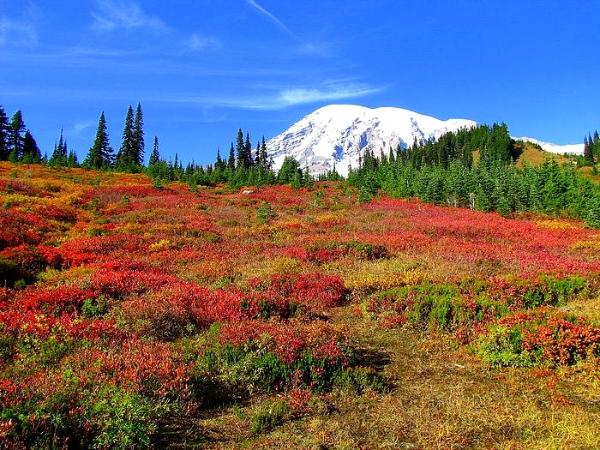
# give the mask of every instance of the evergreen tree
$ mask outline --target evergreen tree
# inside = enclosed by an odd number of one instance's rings
[[[159,141],[157,136],[154,137],[153,149],[149,159],[149,166],[151,166],[159,162],[160,160],[159,145]]]
[[[135,165],[136,144],[134,138],[133,108],[129,105],[126,116],[124,128],[122,136],[122,144],[117,154],[115,167],[120,170],[132,170]]]
[[[250,168],[254,166],[253,161],[254,163],[252,156],[252,147],[250,139],[249,133],[247,133],[244,145],[244,163],[246,168]]]
[[[244,136],[241,127],[238,131],[236,141],[236,159],[237,157],[236,166],[239,169],[246,168],[246,148],[244,140]]]
[[[76,153],[72,150],[68,152],[67,163],[67,167],[73,168],[79,166],[78,161],[78,159]],[[66,148],[66,143],[65,146]]]
[[[9,154],[9,158],[13,161],[17,161],[21,159],[23,155],[24,145],[24,136],[26,128],[20,109],[12,116],[8,131],[8,146],[7,150]]]
[[[231,145],[227,164],[227,168],[232,171],[234,171],[236,167],[235,152],[233,143],[231,143]]]
[[[587,136],[584,139],[584,150],[583,155],[585,164],[588,165],[592,165],[594,164],[593,143]]]
[[[266,145],[264,136],[263,135],[260,150],[260,158],[261,166],[260,166],[264,171],[268,171],[271,170],[271,162],[269,159],[267,151],[267,147]]]
[[[8,137],[9,129],[8,118],[2,106],[0,106],[0,160],[7,160],[9,155],[8,144]]]
[[[221,171],[225,171],[226,167],[227,167],[226,163],[222,158],[220,152],[220,148],[219,150],[218,148],[216,161],[215,165],[215,169]]]
[[[58,142],[55,146],[52,154],[48,162],[49,165],[61,167],[67,165],[68,156],[68,152],[66,142],[63,135],[63,131],[61,128],[60,136]]]
[[[40,162],[41,158],[41,153],[36,141],[32,135],[29,130],[27,130],[24,137],[23,144],[23,153],[22,158],[23,162],[28,163],[33,163]]]
[[[113,162],[113,151],[109,144],[109,140],[104,112],[102,112],[99,121],[93,146],[90,149],[83,166],[94,169],[105,169],[111,167]]]
[[[142,108],[140,103],[138,103],[136,110],[133,126],[133,130],[132,134],[133,144],[132,162],[137,166],[142,166],[144,160],[145,146],[143,126],[144,125]]]

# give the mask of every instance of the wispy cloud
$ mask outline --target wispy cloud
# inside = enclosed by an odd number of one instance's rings
[[[71,130],[72,134],[77,135],[93,127],[96,123],[96,121],[92,120],[82,120],[76,122],[72,125]]]
[[[127,29],[140,28],[146,28],[163,31],[169,29],[159,17],[150,15],[143,11],[141,7],[136,3],[120,0],[116,1],[110,0],[99,0],[97,6],[97,10],[92,13],[93,21],[92,28],[97,31],[102,32],[112,31],[119,28]]]
[[[363,97],[383,91],[383,87],[374,87],[363,84],[352,83],[348,84],[325,85],[320,88],[306,88],[302,87],[281,89],[272,95],[248,97],[205,97],[189,95],[172,95],[151,100],[158,101],[181,103],[192,103],[206,106],[223,107],[235,109],[268,110],[278,110],[298,105],[337,101]]]
[[[211,48],[217,48],[222,46],[222,42],[219,40],[213,37],[202,36],[197,34],[193,34],[189,40],[188,45],[190,49],[196,51],[200,51],[205,50]]]
[[[261,14],[265,16],[278,26],[281,29],[286,33],[295,39],[300,41],[300,38],[281,20],[254,0],[246,0],[246,3],[253,7]]]
[[[342,100],[347,99],[363,97],[383,90],[383,88],[376,88],[366,85],[354,84],[349,85],[333,86],[325,89],[299,88],[286,89],[281,91],[276,99],[275,104],[283,107],[303,104]]]
[[[17,47],[34,47],[38,42],[38,35],[33,23],[22,21],[14,21],[0,16],[0,47],[4,47],[10,45]]]

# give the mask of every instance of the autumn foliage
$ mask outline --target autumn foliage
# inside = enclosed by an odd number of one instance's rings
[[[353,302],[364,318],[387,329],[406,327],[452,334],[493,366],[571,365],[600,355],[600,330],[597,325],[558,310],[573,300],[594,297],[600,280],[600,235],[579,223],[530,217],[506,219],[496,214],[427,205],[420,202],[382,198],[361,205],[343,183],[319,182],[311,190],[277,186],[233,192],[221,186],[193,191],[178,183],[156,189],[144,175],[101,173],[2,163],[0,169],[0,278],[0,447],[59,447],[69,444],[102,448],[118,447],[123,433],[143,446],[149,445],[159,420],[261,392],[289,393],[294,410],[304,409],[310,392],[325,392],[350,381],[361,364],[350,335],[327,320],[336,308]],[[256,211],[268,202],[273,212],[268,221],[258,220]],[[116,413],[129,418],[127,431],[109,419]]]

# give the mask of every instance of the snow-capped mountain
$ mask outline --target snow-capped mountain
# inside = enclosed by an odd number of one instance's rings
[[[559,154],[569,154],[582,155],[584,151],[584,144],[573,144],[561,145],[550,143],[544,142],[533,138],[527,137],[521,137],[519,138],[514,138],[512,139],[533,143],[538,145],[544,150],[548,152]]]
[[[420,140],[439,137],[446,132],[475,126],[476,122],[470,120],[458,119],[441,120],[400,108],[386,107],[371,109],[366,107],[353,105],[330,105],[316,110],[267,143],[270,154],[273,158],[275,168],[279,168],[286,156],[292,156],[299,161],[302,167],[308,167],[311,174],[316,175],[328,171],[335,165],[338,172],[343,175],[347,175],[349,166],[358,167],[359,154],[368,148],[378,153],[382,149],[387,153],[390,147],[395,149],[399,143],[404,148],[412,144],[415,139]]]

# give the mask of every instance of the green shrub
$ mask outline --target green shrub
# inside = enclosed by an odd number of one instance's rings
[[[102,315],[108,311],[108,301],[102,294],[96,298],[91,298],[85,300],[82,306],[82,314],[87,317],[97,317]]]
[[[335,387],[345,390],[357,395],[361,395],[370,390],[379,393],[384,393],[388,391],[388,388],[381,376],[372,368],[364,367],[357,367],[339,371],[336,375],[333,382]]]
[[[257,220],[259,224],[264,224],[269,222],[276,217],[276,213],[272,208],[271,204],[267,202],[263,202],[263,203],[257,210]]]
[[[158,404],[153,404],[139,395],[125,392],[114,387],[106,387],[86,405],[85,416],[93,431],[93,437],[90,447],[101,449],[109,448],[116,449],[146,448],[150,446],[151,435],[156,431],[155,419],[158,414],[166,406]]]
[[[476,353],[481,357],[484,362],[494,367],[532,367],[538,364],[541,360],[541,354],[538,352],[531,352],[523,350],[522,343],[522,334],[519,329],[497,326],[490,328],[486,336],[482,336],[476,341],[475,346]]]
[[[283,423],[284,420],[289,411],[289,407],[285,402],[278,400],[268,405],[262,406],[253,413],[251,419],[251,431],[256,434],[270,430]]]

